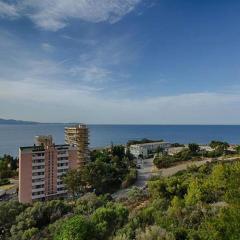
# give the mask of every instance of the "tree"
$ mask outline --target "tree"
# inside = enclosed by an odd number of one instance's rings
[[[235,149],[239,155],[240,153],[240,145],[239,145],[235,147]]]
[[[105,207],[102,207],[97,209],[93,215],[92,217],[92,221],[94,222],[99,234],[101,237],[101,239],[106,239],[119,228],[128,220],[128,210],[120,204],[116,204],[110,203]]]
[[[27,208],[16,217],[16,224],[11,227],[11,240],[28,240],[31,235],[32,238],[32,234],[35,234],[41,229],[49,224],[54,222],[70,211],[71,207],[63,202],[64,201],[56,200],[51,200],[53,201],[45,202],[38,202],[34,203],[34,205]]]
[[[113,156],[118,156],[121,160],[125,155],[125,150],[124,146],[120,145],[115,145],[117,146],[112,146],[111,148],[111,152]]]
[[[167,155],[159,155],[155,156],[155,157],[153,161],[154,165],[158,168],[165,168],[171,166],[172,164],[175,160],[173,156]]]
[[[188,188],[187,195],[186,194],[185,199],[186,205],[194,205],[201,201],[203,195],[201,187],[202,183],[196,178],[193,178],[190,183]]]
[[[163,148],[159,146],[158,145],[156,152],[158,154],[163,154],[164,150],[164,148]]]
[[[75,213],[84,215],[89,216],[98,208],[103,206],[107,203],[108,197],[108,195],[102,195],[98,196],[94,193],[87,193],[85,194],[77,200],[74,210]]]
[[[200,149],[198,144],[194,143],[190,143],[188,146],[189,150],[193,153],[195,153],[199,151],[199,149]]]
[[[110,163],[106,163],[101,161],[97,159],[95,162],[92,162],[86,165],[82,170],[82,176],[83,182],[98,194],[112,192],[120,186],[122,179],[114,165]]]
[[[141,229],[137,229],[136,240],[173,240],[175,239],[173,235],[173,234],[168,233],[166,230],[156,225],[155,225],[147,227],[143,232]]]
[[[214,141],[214,140],[210,142],[209,146],[214,149],[217,150],[226,150],[229,146],[230,145],[226,142],[218,141]]]
[[[65,184],[66,188],[72,196],[74,198],[75,198],[81,194],[84,190],[84,184],[82,180],[82,176],[81,172],[77,169],[72,169],[74,170],[69,170],[66,175],[64,175],[62,179],[63,179],[63,183]]]
[[[128,161],[133,161],[134,157],[133,153],[132,155],[129,148],[129,146],[126,151],[126,155],[125,153],[126,157],[130,160]]]
[[[16,201],[9,201],[7,202],[1,202],[0,205],[0,239],[3,240],[7,239],[6,240],[10,238],[10,227],[16,223],[16,218],[20,213],[24,211],[24,210],[27,206],[20,203]]]
[[[63,222],[61,226],[60,231],[54,236],[54,240],[92,240],[97,239],[96,231],[95,226],[92,221],[89,220],[81,215],[77,215],[75,216],[70,218]]]
[[[5,155],[2,157],[0,157],[0,179],[9,178],[16,175],[17,163],[17,159],[15,159],[11,156],[9,155]]]
[[[209,218],[204,221],[201,226],[199,232],[200,238],[198,239],[207,240],[216,240],[214,239],[223,240],[235,240],[240,239],[240,210],[239,206],[234,206],[236,207],[221,208],[220,213],[215,216]]]
[[[137,179],[137,170],[135,169],[130,169],[129,173],[127,174],[123,181],[121,186],[123,187],[121,188],[126,188],[133,184]]]

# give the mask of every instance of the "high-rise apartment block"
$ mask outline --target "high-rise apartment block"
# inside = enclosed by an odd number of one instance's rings
[[[62,145],[56,145],[54,144],[51,136],[37,136],[36,139],[36,143],[34,146],[24,147],[20,147],[19,154],[19,201],[23,203],[30,203],[35,200],[47,200],[66,195],[67,192],[62,181],[62,175],[66,173],[70,169],[74,169],[78,167],[78,152],[75,146],[66,144]]]
[[[76,126],[66,127],[65,130],[65,143],[76,147],[77,148],[78,164],[80,166],[84,165],[89,159],[89,151],[88,147],[89,143],[89,134],[88,127],[84,124],[74,125]]]

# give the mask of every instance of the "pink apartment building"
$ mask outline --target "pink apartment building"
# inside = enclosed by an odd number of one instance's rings
[[[52,136],[37,136],[36,139],[36,145],[27,147],[20,147],[19,152],[19,202],[26,203],[30,203],[36,200],[47,200],[66,195],[67,192],[61,179],[62,175],[66,173],[70,169],[74,169],[78,167],[78,154],[76,146],[67,144],[61,145],[55,145],[52,140]]]

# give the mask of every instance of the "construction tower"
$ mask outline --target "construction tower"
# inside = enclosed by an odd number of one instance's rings
[[[89,162],[89,147],[88,149],[89,141],[89,132],[88,127],[84,124],[80,124],[73,126],[69,127],[65,127],[65,143],[71,145],[76,146],[77,150],[78,161],[78,165],[80,166],[84,165],[88,160]]]

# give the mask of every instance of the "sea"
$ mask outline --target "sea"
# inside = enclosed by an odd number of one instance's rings
[[[164,141],[168,141],[172,143],[178,142],[183,144],[192,143],[206,144],[213,140],[217,140],[226,141],[233,144],[240,144],[240,125],[89,125],[89,140],[91,148],[96,148],[108,146],[112,144],[126,144],[128,140],[138,140],[144,138],[155,140],[163,139]],[[20,146],[29,146],[33,145],[35,136],[40,135],[52,135],[55,143],[60,144],[64,144],[64,127],[69,126],[66,124],[48,124],[10,125],[2,124],[0,127],[0,156],[4,154],[9,154],[15,157],[18,155],[18,150]]]

